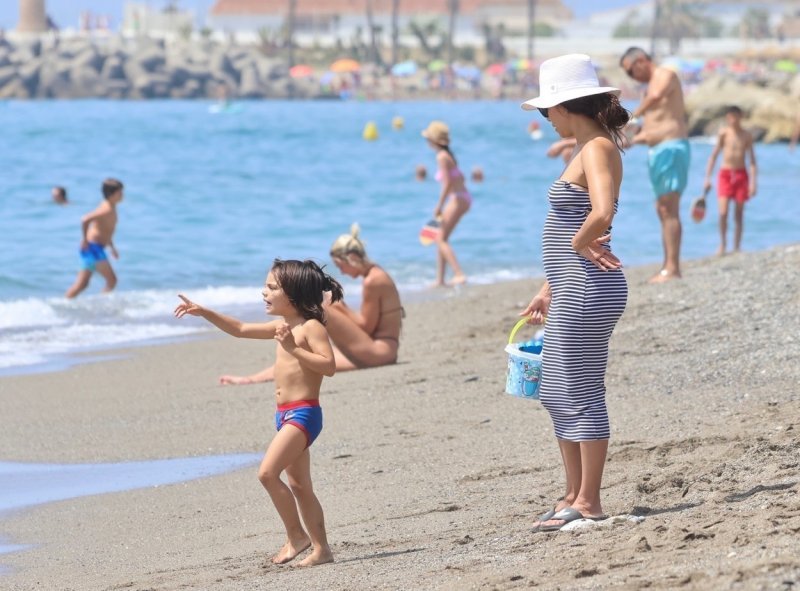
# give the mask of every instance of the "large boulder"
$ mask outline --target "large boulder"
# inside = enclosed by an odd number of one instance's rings
[[[42,58],[37,58],[19,66],[18,70],[18,74],[22,83],[27,90],[30,96],[34,96],[38,87],[40,78],[40,73],[45,60]]]
[[[135,53],[130,56],[130,61],[137,63],[144,70],[151,73],[163,70],[164,66],[166,62],[166,58],[163,51],[154,47]]]
[[[171,91],[171,97],[178,99],[195,99],[204,97],[204,87],[202,83],[195,79],[189,79],[181,87],[173,87]]]
[[[72,84],[70,78],[70,64],[56,60],[45,60],[42,65],[39,76],[39,83],[37,87],[35,96],[39,98],[70,98],[72,91]]]
[[[239,86],[238,95],[245,98],[256,98],[264,96],[265,89],[261,81],[258,69],[254,63],[250,63],[241,73],[241,81]]]
[[[238,86],[240,74],[236,69],[227,54],[223,52],[216,52],[210,57],[208,68],[212,77],[219,80],[223,80],[232,79],[234,82],[233,87]]]
[[[103,65],[101,72],[101,77],[107,80],[122,80],[126,78],[123,59],[116,55],[112,55],[107,57]]]
[[[8,65],[6,66],[0,67],[0,88],[1,88],[13,80],[18,78],[18,68],[12,65]]]
[[[798,109],[796,98],[792,98],[788,93],[772,87],[763,87],[756,84],[743,84],[735,79],[723,76],[717,76],[707,80],[686,97],[686,105],[689,116],[689,135],[713,135],[719,128],[727,108],[732,105],[740,107],[746,115],[742,125],[752,130],[757,138],[767,142],[785,140],[790,137]]]
[[[0,99],[28,99],[32,97],[22,81],[19,77],[15,77],[4,85],[0,87]]]
[[[98,73],[100,72],[103,66],[105,59],[94,46],[90,46],[77,55],[72,60],[73,66],[74,68],[91,69]]]
[[[158,98],[165,98],[169,97],[171,88],[170,77],[167,73],[161,72],[155,72],[151,73],[146,73],[139,76],[131,81],[132,88],[131,95],[134,98],[141,98],[145,99]]]

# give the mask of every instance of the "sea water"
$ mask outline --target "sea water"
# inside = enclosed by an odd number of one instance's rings
[[[326,259],[331,242],[358,221],[371,257],[393,275],[405,294],[422,293],[435,276],[435,250],[421,246],[416,236],[436,204],[440,186],[432,179],[436,159],[419,132],[434,118],[450,124],[453,150],[466,176],[475,165],[484,169],[484,183],[467,182],[475,203],[451,240],[472,283],[490,283],[542,274],[540,236],[547,209],[547,189],[563,168],[563,161],[546,157],[545,149],[557,136],[545,120],[520,110],[517,102],[243,102],[237,111],[212,113],[205,101],[33,101],[4,103],[0,113],[2,174],[0,178],[0,373],[59,367],[69,354],[192,335],[209,329],[200,321],[171,318],[180,291],[204,304],[251,319],[263,318],[260,287],[274,257]],[[791,155],[785,145],[758,145],[759,194],[747,207],[744,247],[751,251],[800,239],[800,152]],[[62,297],[79,268],[80,217],[99,203],[101,180],[110,176],[120,178],[126,186],[115,242],[121,258],[112,262],[120,282],[110,296],[98,295],[103,280],[97,276],[84,294],[71,302]],[[633,147],[624,154],[625,175],[613,231],[614,250],[627,266],[661,261],[660,228],[646,171],[646,147]],[[718,239],[713,198],[705,222],[696,225],[686,216],[690,200],[700,192],[712,141],[693,139],[690,182],[682,203],[684,222],[683,257],[692,259],[714,253]],[[59,207],[50,201],[51,186],[66,185],[70,203]],[[368,121],[375,121],[381,137],[371,143],[360,136]],[[537,119],[545,132],[541,141],[532,141],[526,127]],[[413,180],[417,164],[427,165],[430,174],[424,183]],[[344,281],[349,300],[358,302],[358,282]],[[404,118],[404,130],[392,130],[391,120],[397,116]]]

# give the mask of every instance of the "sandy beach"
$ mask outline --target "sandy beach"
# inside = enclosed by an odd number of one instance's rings
[[[283,542],[282,528],[253,467],[186,483],[67,500],[2,516],[0,538],[32,548],[0,557],[9,572],[0,576],[0,589],[150,590],[207,589],[553,589],[788,589],[800,586],[800,362],[800,244],[765,251],[687,262],[683,280],[659,286],[645,284],[655,267],[628,269],[631,301],[613,336],[607,382],[612,433],[603,491],[606,514],[643,516],[640,522],[622,519],[574,532],[531,533],[531,523],[562,494],[563,475],[549,417],[539,404],[503,394],[506,360],[503,348],[508,332],[541,280],[467,287],[440,300],[409,304],[398,365],[337,375],[323,383],[324,431],[312,449],[312,471],[337,563],[310,569],[273,566],[268,559]],[[75,366],[63,372],[0,378],[0,446],[3,461],[70,463],[125,461],[263,451],[274,432],[273,386],[218,387],[219,374],[252,371],[274,358],[274,344],[216,335],[209,339],[121,351],[118,359]]]

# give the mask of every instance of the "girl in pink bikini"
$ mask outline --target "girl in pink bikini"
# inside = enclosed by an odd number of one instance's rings
[[[464,176],[458,167],[454,156],[449,147],[450,141],[448,125],[440,121],[432,121],[421,134],[436,152],[437,166],[436,180],[440,181],[442,186],[439,199],[433,216],[441,221],[441,231],[437,240],[437,280],[434,286],[445,286],[446,264],[453,269],[452,284],[462,284],[467,280],[458,262],[454,251],[449,242],[449,237],[461,218],[471,208],[472,198],[466,187]]]

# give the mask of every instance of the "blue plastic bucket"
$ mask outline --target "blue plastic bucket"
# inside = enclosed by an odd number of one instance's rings
[[[518,343],[514,343],[515,334],[529,321],[527,317],[517,322],[510,334],[505,350],[508,356],[505,392],[513,396],[528,399],[538,399],[541,377],[543,337],[543,331],[538,331],[533,340]]]

